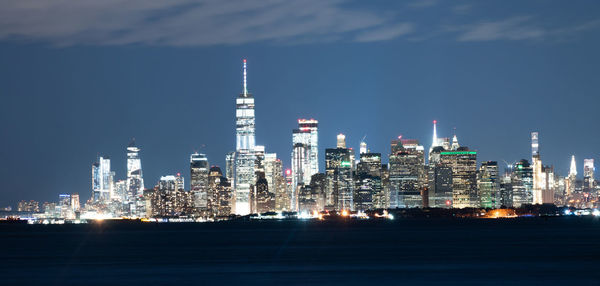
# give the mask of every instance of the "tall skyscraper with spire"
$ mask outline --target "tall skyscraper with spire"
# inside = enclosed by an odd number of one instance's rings
[[[255,182],[255,156],[254,152],[255,146],[255,120],[254,99],[251,93],[248,92],[247,85],[247,67],[246,58],[243,61],[243,90],[236,100],[236,144],[234,185],[235,193],[235,213],[241,215],[245,215],[250,213],[250,191]]]

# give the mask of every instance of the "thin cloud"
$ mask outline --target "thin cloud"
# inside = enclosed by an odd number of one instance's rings
[[[471,41],[513,40],[526,40],[541,39],[546,35],[547,31],[530,23],[531,17],[513,17],[506,20],[485,22],[473,24],[451,29],[452,30],[462,31],[458,37],[458,41],[462,41],[466,42]]]
[[[582,33],[600,28],[600,20],[594,20],[582,23],[558,27],[546,26],[536,23],[534,17],[530,16],[520,16],[518,17],[513,17],[502,20],[481,22],[459,26],[446,27],[444,31],[452,33],[458,33],[457,41],[464,42],[498,41],[503,40],[515,41],[532,40],[538,41],[545,40],[553,41],[576,37]]]
[[[411,33],[414,29],[413,24],[409,23],[400,23],[400,24],[379,28],[361,33],[356,37],[356,41],[361,42],[367,42],[380,41],[391,40],[403,35]]]
[[[288,40],[292,42],[305,39],[355,38],[353,34],[360,33],[366,29],[383,29],[387,25],[395,25],[394,20],[364,9],[352,10],[344,7],[344,0],[310,0],[298,1],[276,0],[254,1],[243,0],[235,1],[223,1],[205,0],[201,1],[179,0],[164,1],[150,0],[119,0],[85,1],[48,0],[44,1],[30,0],[5,2],[0,12],[0,40],[19,40],[45,42],[60,46],[77,45],[116,45],[141,44],[181,46],[232,45],[263,41],[279,42]]]
[[[548,39],[569,40],[581,34],[600,27],[600,20],[578,23],[564,24],[560,27],[538,24],[532,16],[513,17],[504,19],[474,22],[475,13],[466,13],[472,10],[470,4],[457,5],[435,0],[425,0],[402,4],[402,8],[385,10],[378,6],[350,0],[239,0],[222,1],[218,0],[112,0],[93,1],[46,0],[21,0],[4,2],[0,14],[0,41],[14,41],[42,43],[58,46],[89,45],[136,45],[191,46],[236,45],[252,43],[271,43],[281,45],[339,42],[369,42],[394,40],[405,35],[404,39],[408,41],[422,41],[449,36],[460,42],[538,40]],[[461,25],[449,25],[457,21],[465,22]],[[436,6],[434,9],[415,9]],[[440,16],[440,11],[447,13]],[[418,26],[418,34],[414,29]]]

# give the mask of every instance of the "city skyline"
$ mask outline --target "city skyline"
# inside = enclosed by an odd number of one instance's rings
[[[514,5],[495,3],[480,4],[466,1],[470,6],[467,14],[455,14],[454,4],[440,3],[418,8],[398,3],[398,11],[417,11],[425,23],[416,23],[411,37],[399,36],[377,41],[342,40],[284,45],[253,40],[224,46],[207,44],[186,46],[141,44],[103,46],[75,41],[70,44],[56,45],[52,38],[42,39],[16,31],[26,42],[3,36],[0,45],[4,65],[1,71],[8,101],[2,108],[2,178],[6,185],[0,194],[0,205],[15,205],[20,199],[55,200],[58,193],[79,193],[84,198],[90,188],[89,165],[94,162],[98,153],[109,157],[117,179],[126,179],[125,145],[135,136],[139,147],[145,185],[152,186],[165,174],[187,173],[190,153],[206,153],[211,165],[225,166],[224,154],[233,150],[234,135],[229,131],[234,125],[232,99],[241,92],[239,61],[246,57],[250,63],[249,90],[256,98],[256,143],[277,154],[289,169],[290,133],[299,118],[313,118],[319,121],[319,170],[324,168],[323,156],[326,148],[334,147],[337,133],[345,133],[349,147],[359,150],[359,142],[365,135],[370,150],[386,154],[391,139],[399,135],[418,139],[428,149],[432,120],[439,120],[438,133],[440,137],[451,137],[455,126],[460,141],[478,151],[478,161],[513,162],[530,158],[530,132],[538,131],[544,164],[554,164],[556,174],[568,173],[571,155],[576,155],[578,178],[583,174],[583,159],[598,159],[595,147],[598,137],[588,126],[596,121],[595,109],[599,87],[595,77],[598,44],[595,17],[598,5],[550,3],[549,10],[532,13],[533,4]],[[453,11],[443,15],[457,26],[472,24],[471,33],[452,34],[415,41],[437,11]],[[541,36],[515,37],[521,30],[541,31]],[[343,111],[333,113],[331,107],[342,103]],[[567,37],[558,37],[560,28],[570,31]],[[28,177],[30,173],[40,174],[40,180],[32,181]],[[328,4],[338,11],[352,8]],[[314,37],[314,32],[293,38]],[[364,11],[378,12],[371,6]]]
[[[328,206],[349,210],[362,205],[366,210],[378,207],[378,189],[371,181],[376,178],[381,185],[381,177],[371,177],[374,171],[372,163],[385,164],[390,171],[390,180],[385,207],[394,208],[423,207],[422,180],[432,188],[432,194],[426,196],[433,200],[430,206],[443,208],[450,206],[460,208],[485,206],[495,208],[503,206],[499,188],[500,178],[524,166],[531,166],[531,187],[525,187],[522,200],[515,191],[515,204],[555,204],[555,176],[566,178],[566,193],[574,193],[577,176],[577,165],[575,155],[571,155],[568,177],[555,173],[553,165],[542,165],[538,131],[531,132],[531,160],[523,159],[510,163],[504,160],[505,168],[498,168],[498,161],[477,161],[477,151],[460,145],[454,128],[452,137],[438,136],[438,120],[432,120],[432,137],[427,154],[423,144],[417,139],[406,139],[401,135],[391,140],[391,153],[372,151],[363,137],[359,143],[358,156],[355,149],[347,145],[346,136],[342,133],[336,134],[336,147],[325,147],[325,170],[324,176],[348,187],[331,187],[340,194],[327,196],[336,199]],[[235,151],[225,153],[225,167],[230,172],[223,175],[230,185],[233,196],[231,212],[241,216],[257,212],[255,203],[262,200],[264,212],[275,209],[275,198],[281,190],[290,197],[291,209],[299,210],[300,187],[314,184],[312,176],[319,173],[318,150],[318,119],[298,119],[298,127],[292,130],[292,150],[290,158],[290,166],[286,168],[277,154],[267,152],[267,146],[255,144],[255,100],[247,85],[247,60],[243,58],[242,71],[242,90],[235,102],[236,134]],[[92,164],[90,202],[102,202],[116,199],[122,202],[130,215],[144,217],[146,212],[141,160],[134,137],[127,146],[127,171],[125,179],[120,179],[112,169],[110,156],[101,156],[99,152],[97,161]],[[185,183],[185,176],[178,172],[174,175],[161,175],[156,186],[159,190],[186,191],[191,193],[190,203],[196,212],[206,215],[215,210],[214,199],[209,194],[209,169],[222,167],[211,163],[205,154],[196,151],[190,155],[190,166],[189,189]],[[594,179],[594,159],[583,159],[583,188],[592,193],[596,186]],[[438,185],[437,180],[446,180],[450,177],[454,178],[452,197],[446,197],[436,189]],[[256,198],[260,171],[266,179],[263,195],[271,193],[272,205],[268,203],[268,197]],[[277,185],[277,177],[291,176],[291,189]],[[79,193],[60,194],[60,201],[76,196],[79,206]],[[368,204],[364,205],[355,199],[367,198],[362,195],[364,191],[368,192]],[[316,204],[323,210],[327,205],[325,201]],[[468,160],[472,162],[462,166],[461,160]],[[444,174],[445,170],[453,171],[452,174]],[[27,200],[20,200],[19,207]],[[382,154],[390,159],[382,160]],[[340,171],[340,165],[347,171]],[[174,184],[179,187],[165,187]],[[280,166],[269,165],[276,162]]]

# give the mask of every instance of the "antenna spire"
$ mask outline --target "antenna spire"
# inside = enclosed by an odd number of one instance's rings
[[[247,90],[247,81],[246,76],[247,78],[247,72],[246,70],[247,66],[246,59],[243,59],[243,95],[246,97],[248,93]]]
[[[433,120],[433,133],[432,148],[438,146],[437,130],[436,126],[437,124],[437,120]]]

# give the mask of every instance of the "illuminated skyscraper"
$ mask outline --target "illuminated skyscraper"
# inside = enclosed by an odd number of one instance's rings
[[[275,210],[275,194],[270,191],[267,180],[264,172],[257,172],[257,180],[255,184],[255,194],[256,202],[255,204],[256,208],[255,213],[261,213],[270,212]]]
[[[298,204],[300,212],[304,212],[311,213],[315,211],[323,211],[325,202],[326,182],[326,175],[322,173],[317,173],[311,177],[310,183],[306,185],[301,187],[298,196]]]
[[[308,172],[308,162],[307,158],[308,154],[308,149],[306,145],[302,143],[294,143],[292,151],[292,184],[295,189],[300,185],[309,184],[306,177],[305,172]],[[311,178],[308,176],[308,180]]]
[[[190,157],[190,191],[193,197],[193,203],[195,210],[204,215],[208,214],[211,207],[210,203],[214,200],[209,195],[209,184],[208,180],[209,170],[209,163],[205,154],[193,153]]]
[[[500,206],[503,207],[513,207],[513,201],[512,178],[512,166],[509,165],[505,170],[505,174],[502,177],[500,181]]]
[[[569,196],[575,192],[576,178],[577,174],[575,157],[576,156],[572,155],[570,166],[569,176],[565,179],[565,197]]]
[[[440,152],[440,163],[444,166],[449,166],[452,170],[452,189],[453,197],[452,204],[454,208],[479,207],[479,200],[477,192],[477,152],[470,150],[466,147],[459,147],[457,150],[445,151]]]
[[[542,166],[541,179],[542,183],[541,187],[542,191],[542,204],[555,204],[556,181],[554,173],[554,166]]]
[[[62,218],[69,219],[73,219],[74,217],[74,213],[71,204],[71,195],[69,194],[61,194],[59,195],[59,199],[60,217]]]
[[[533,204],[533,168],[527,160],[523,159],[514,165],[511,178],[512,192],[512,197],[513,207],[520,207],[526,204]]]
[[[280,182],[278,182],[279,186],[277,190],[276,197],[276,211],[290,211],[295,210],[296,203],[291,201],[293,189],[292,186],[292,173],[291,169],[285,169],[285,178]]]
[[[392,140],[391,147],[391,153],[389,157],[390,203],[390,208],[404,208],[423,207],[423,197],[421,193],[426,181],[424,159],[424,150],[423,146],[419,145],[418,141],[413,139],[400,139]]]
[[[92,184],[93,196],[92,198],[94,202],[105,201],[109,201],[113,192],[113,178],[114,174],[111,170],[109,158],[99,157],[97,162],[92,165]]]
[[[489,161],[485,162],[482,162],[478,173],[478,184],[480,204],[481,208],[499,208],[501,204],[499,185],[498,169],[498,165],[496,161]]]
[[[368,197],[365,201],[365,195],[360,193],[365,190],[369,190],[371,199],[371,208],[387,208],[388,197],[384,190],[382,175],[381,153],[362,153],[360,156],[360,161],[357,165],[356,172],[356,178],[355,176],[356,184],[355,189],[360,190],[356,196],[355,194],[355,208],[361,210],[367,209],[363,206],[359,206],[363,204],[366,200],[369,204]]]
[[[144,202],[143,197],[144,185],[141,162],[139,155],[140,150],[135,143],[135,139],[132,139],[127,148],[127,179],[126,183],[127,187],[127,192],[125,200],[129,207],[130,214],[134,216],[143,216],[144,210]]]
[[[357,165],[355,180],[354,203],[354,208],[357,210],[366,210],[376,208],[385,208],[387,200],[383,191],[382,180],[382,174],[381,153],[368,153],[364,152],[360,154],[360,161]]]
[[[264,164],[263,162],[264,167],[265,177],[268,183],[269,191],[275,195],[277,192],[278,185],[278,181],[283,180],[283,170],[282,161],[277,158],[277,153],[265,153],[264,160]]]
[[[532,160],[533,180],[533,204],[543,204],[543,187],[544,183],[542,171],[543,166],[541,160],[539,151],[538,132],[532,132],[531,135]]]
[[[594,176],[595,167],[594,164],[594,159],[584,159],[584,170],[583,174],[584,178],[583,184],[583,191],[589,193],[590,191],[591,193],[594,188],[595,183]]]
[[[318,121],[313,119],[298,119],[298,128],[293,130],[292,145],[293,143],[292,162],[292,172],[295,186],[299,184],[310,184],[311,176],[319,172],[318,155]]]
[[[436,208],[451,208],[453,196],[452,193],[452,170],[451,166],[446,166],[442,164],[438,162],[439,163],[429,164],[427,169],[428,191],[428,196],[429,206]],[[440,158],[440,154],[443,150],[442,146],[438,146],[429,154],[435,157]]]
[[[330,148],[326,149],[325,160],[326,158],[326,182],[327,186],[326,201],[326,207],[335,210],[349,210],[353,209],[353,192],[354,186],[352,164],[352,157],[353,149],[346,148],[345,137],[342,133],[337,136],[337,148]]]
[[[192,204],[191,193],[184,191],[184,179],[179,172],[176,176],[170,175],[166,176],[162,176],[149,197],[149,209],[145,209],[151,217],[169,217],[189,214],[193,208]]]
[[[209,197],[214,198],[211,207],[211,211],[210,216],[221,217],[227,216],[231,215],[232,194],[231,186],[226,177],[223,176],[220,168],[215,166],[210,168],[209,177]]]
[[[255,183],[255,127],[255,120],[254,99],[251,93],[247,91],[246,68],[246,61],[244,58],[243,65],[243,91],[236,100],[236,144],[234,186],[235,190],[235,213],[241,215],[245,215],[250,213],[250,193],[252,185]]]

